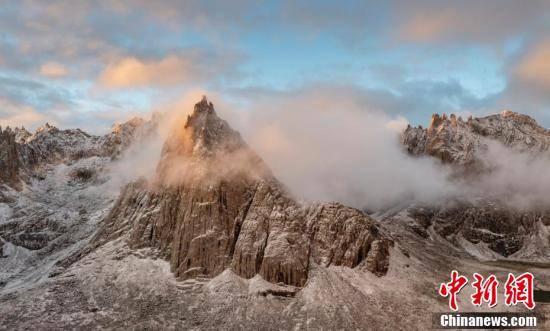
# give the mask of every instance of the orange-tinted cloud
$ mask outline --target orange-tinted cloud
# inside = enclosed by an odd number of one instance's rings
[[[33,126],[45,121],[45,117],[35,109],[29,106],[16,104],[10,100],[0,97],[0,126],[4,127],[9,126]]]
[[[457,15],[450,10],[446,10],[438,13],[429,12],[419,13],[410,20],[406,22],[401,28],[399,32],[400,37],[406,40],[427,42],[425,41],[432,41],[440,39],[451,30],[455,28],[458,22],[456,22]]]
[[[166,86],[181,83],[190,79],[196,75],[196,71],[193,67],[192,61],[180,56],[172,55],[157,61],[143,61],[134,57],[127,57],[115,63],[108,66],[100,75],[100,83],[104,86],[110,88],[120,88],[156,85]]]
[[[539,44],[532,48],[524,57],[516,68],[515,72],[519,78],[526,82],[534,84],[545,89],[550,89],[550,40],[547,40]]]
[[[40,68],[40,74],[50,77],[63,77],[69,75],[70,71],[67,67],[59,63],[55,62],[50,62],[43,64]]]
[[[548,1],[533,0],[528,3],[518,1],[502,0],[470,1],[460,2],[429,0],[400,2],[395,11],[396,27],[394,34],[400,40],[416,42],[466,42],[489,43],[499,42],[519,35],[536,33],[545,25],[543,16],[539,14],[547,11],[549,7]]]

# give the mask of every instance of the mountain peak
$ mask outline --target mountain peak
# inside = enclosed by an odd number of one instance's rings
[[[176,127],[170,134],[164,145],[157,170],[157,174],[162,182],[167,182],[167,178],[171,178],[168,182],[181,182],[181,179],[213,177],[217,177],[220,173],[231,172],[231,174],[262,175],[269,173],[269,171],[259,156],[249,148],[237,131],[233,130],[227,122],[219,117],[214,110],[214,105],[203,96],[202,100],[195,104],[193,113],[187,117],[185,125]]]
[[[60,130],[55,126],[48,123],[50,122],[46,122],[46,123],[38,128],[35,132],[35,134],[38,134],[46,132],[56,132]]]
[[[203,156],[214,153],[218,151],[233,151],[242,148],[246,146],[239,133],[231,128],[228,123],[217,115],[214,109],[214,105],[207,100],[206,96],[203,96],[200,102],[196,103],[194,107],[194,112],[188,116],[183,131],[183,136],[178,128],[173,136],[177,139],[176,144],[186,145],[191,153],[196,156]]]
[[[206,95],[203,95],[201,100],[197,103],[195,104],[194,108],[194,112],[214,112],[214,108],[213,103],[208,101]]]
[[[191,128],[193,131],[199,132],[206,129],[206,126],[216,126],[221,120],[217,115],[214,109],[213,103],[208,101],[205,95],[203,95],[201,100],[194,105],[194,110],[192,114],[187,117],[187,120],[185,125],[185,129]]]

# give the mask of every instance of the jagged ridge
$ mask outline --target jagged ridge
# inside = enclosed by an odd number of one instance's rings
[[[521,152],[527,151],[547,153],[550,145],[550,131],[538,125],[535,120],[528,116],[508,111],[504,111],[500,113],[480,118],[470,117],[465,121],[453,114],[448,117],[444,114],[440,116],[434,113],[428,128],[408,126],[402,136],[402,142],[409,152],[414,155],[430,155],[436,157],[445,163],[449,163],[461,165],[474,165],[478,160],[476,153],[485,151],[487,147],[485,139],[494,139],[509,147]]]
[[[20,181],[34,175],[34,170],[43,164],[53,164],[77,160],[94,156],[115,158],[119,156],[131,143],[154,134],[159,119],[154,117],[151,121],[135,118],[125,123],[116,125],[112,131],[103,136],[95,136],[78,129],[61,130],[47,123],[32,133],[23,128],[12,129],[8,126],[4,131],[0,126],[0,183],[5,183],[15,188],[19,187]]]

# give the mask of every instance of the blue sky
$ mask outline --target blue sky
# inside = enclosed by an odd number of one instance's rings
[[[275,104],[280,99],[294,98],[297,104],[308,104],[302,99],[324,93],[334,94],[330,99],[337,105],[344,97],[360,111],[375,111],[403,117],[415,124],[426,124],[433,112],[482,115],[507,109],[532,115],[544,125],[550,126],[550,3],[546,1],[517,1],[497,0],[475,1],[214,1],[108,1],[6,1],[0,3],[0,125],[23,125],[33,129],[47,121],[63,127],[80,127],[93,132],[104,132],[113,123],[137,115],[143,115],[195,93],[208,93],[224,107],[261,112],[257,107],[269,100]]]

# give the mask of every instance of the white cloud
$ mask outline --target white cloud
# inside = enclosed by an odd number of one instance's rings
[[[265,160],[277,177],[285,183],[293,193],[306,199],[342,201],[358,208],[380,209],[405,201],[431,201],[450,195],[454,188],[447,180],[448,172],[436,160],[429,158],[413,158],[407,155],[399,141],[399,131],[407,124],[403,117],[392,117],[357,101],[352,95],[313,89],[291,94],[259,97],[248,106],[246,112],[223,113],[231,124],[239,128],[248,142]]]

